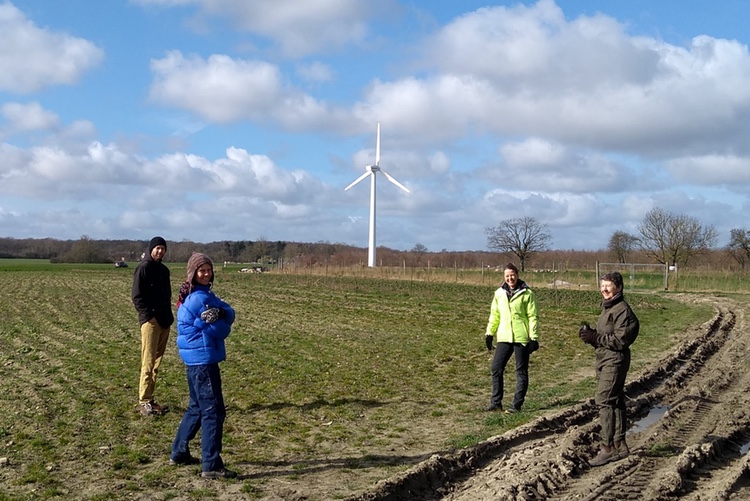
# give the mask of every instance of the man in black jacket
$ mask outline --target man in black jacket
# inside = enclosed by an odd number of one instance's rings
[[[132,291],[132,300],[138,314],[141,336],[141,362],[138,411],[143,416],[164,414],[169,408],[159,405],[154,399],[154,391],[156,378],[168,341],[170,328],[174,321],[171,302],[171,285],[169,268],[161,262],[167,250],[165,238],[157,236],[150,240],[148,254],[138,265],[134,271]]]

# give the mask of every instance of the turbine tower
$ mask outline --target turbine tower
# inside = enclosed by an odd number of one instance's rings
[[[386,172],[380,169],[379,165],[380,157],[380,123],[377,123],[376,150],[375,164],[366,166],[366,172],[346,187],[345,191],[349,189],[370,175],[370,206],[369,229],[369,240],[368,267],[376,267],[376,257],[376,174],[380,172],[392,183],[409,194],[411,191],[404,186]]]

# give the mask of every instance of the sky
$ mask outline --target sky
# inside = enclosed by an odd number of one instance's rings
[[[25,238],[147,240],[158,234],[170,241],[253,241],[326,242],[368,247],[370,199],[370,178],[344,190],[375,162],[377,126],[381,131],[376,197],[377,245],[407,251],[419,244],[431,251],[488,251],[486,230],[512,218],[533,217],[547,227],[553,249],[604,250],[615,230],[635,235],[647,212],[657,207],[716,227],[719,246],[727,245],[731,228],[750,228],[750,56],[746,20],[750,15],[750,2],[679,0],[543,0],[533,1],[377,0],[0,0],[0,237]],[[408,189],[408,193],[387,180],[384,171]]]

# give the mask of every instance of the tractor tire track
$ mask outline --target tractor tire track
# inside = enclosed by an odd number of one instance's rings
[[[496,500],[590,500],[627,499],[643,501],[683,498],[692,500],[721,499],[741,499],[750,492],[748,446],[750,438],[750,342],[750,333],[745,321],[747,308],[726,299],[687,299],[715,302],[716,314],[711,321],[692,332],[688,339],[652,367],[627,384],[628,415],[634,422],[626,437],[632,451],[628,458],[593,469],[587,462],[597,452],[598,415],[592,400],[546,416],[473,447],[445,456],[438,455],[402,474],[380,484],[376,490],[354,497],[352,501],[379,500],[469,501]]]

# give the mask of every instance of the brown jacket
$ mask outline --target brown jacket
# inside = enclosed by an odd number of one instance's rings
[[[597,370],[606,365],[630,364],[630,347],[637,338],[639,331],[639,320],[621,294],[609,301],[602,301],[602,310],[596,326],[597,335],[597,346],[595,352]]]

